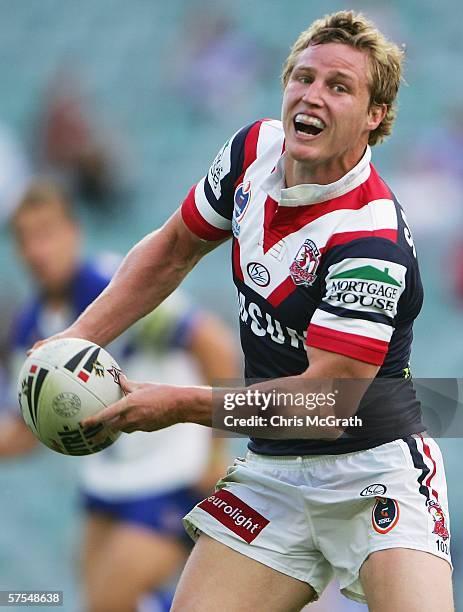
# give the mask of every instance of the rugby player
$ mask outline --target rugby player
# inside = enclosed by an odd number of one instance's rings
[[[342,11],[316,21],[298,37],[284,66],[282,119],[257,121],[237,132],[221,149],[207,175],[192,188],[179,211],[159,230],[149,235],[131,250],[109,287],[62,336],[79,336],[105,345],[170,294],[197,262],[224,240],[232,237],[232,265],[239,296],[241,335],[248,379],[273,379],[250,387],[255,390],[284,389],[320,379],[378,379],[407,376],[413,323],[422,305],[422,289],[412,236],[401,207],[370,162],[371,148],[392,132],[404,53],[360,14]],[[419,405],[413,395],[387,394],[383,402],[356,410],[366,420],[361,437],[343,429],[330,436],[324,431],[310,439],[251,439],[247,459],[237,460],[211,496],[196,506],[184,519],[188,531],[197,541],[178,586],[173,611],[251,610],[280,611],[298,610],[318,598],[333,576],[338,577],[343,594],[364,602],[375,612],[447,611],[453,610],[449,548],[449,518],[442,458],[435,442],[425,436]],[[212,389],[142,384],[123,380],[128,396],[84,423],[106,422],[117,431],[155,430],[183,420],[212,425]]]

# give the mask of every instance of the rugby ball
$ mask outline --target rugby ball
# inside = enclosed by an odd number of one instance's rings
[[[123,397],[120,381],[121,368],[109,353],[97,345],[87,340],[75,338],[67,338],[50,341],[32,352],[23,365],[18,380],[18,394],[22,415],[28,427],[43,444],[60,453],[68,455],[85,455],[95,453],[109,446],[118,438],[120,434],[112,432],[104,425],[100,424],[84,430],[80,424],[83,419],[100,411],[106,406],[114,403]],[[97,441],[92,441],[95,434],[100,434]]]

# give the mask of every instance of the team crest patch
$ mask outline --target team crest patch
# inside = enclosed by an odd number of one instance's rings
[[[290,267],[290,271],[291,277],[296,285],[302,285],[309,286],[313,284],[316,278],[316,271],[320,262],[320,253],[315,243],[311,239],[306,239],[296,255]]]
[[[251,184],[249,180],[244,183],[242,183],[236,188],[234,196],[234,207],[232,221],[232,227],[233,235],[237,238],[240,232],[240,224],[247,210],[251,197]]]
[[[429,500],[427,503],[428,512],[430,513],[434,521],[434,528],[432,533],[437,535],[443,539],[443,540],[447,540],[449,537],[449,532],[446,525],[445,515],[439,502],[435,500]]]
[[[386,534],[394,528],[399,519],[399,506],[397,501],[391,498],[377,497],[372,512],[372,525],[376,532],[382,534]]]

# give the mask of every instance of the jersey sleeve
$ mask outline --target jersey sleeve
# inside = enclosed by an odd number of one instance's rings
[[[397,244],[382,238],[365,238],[331,249],[328,253],[321,269],[322,299],[312,318],[308,328],[307,345],[343,355],[379,366],[384,362],[393,332],[400,321],[413,320],[421,309],[422,291],[416,261]]]
[[[183,220],[189,229],[201,239],[209,241],[221,240],[231,235],[231,224],[234,204],[233,200],[235,189],[252,156],[250,153],[255,147],[260,126],[262,122],[258,121],[243,128],[232,136],[223,146],[216,156],[206,176],[191,188],[181,207],[181,212]]]

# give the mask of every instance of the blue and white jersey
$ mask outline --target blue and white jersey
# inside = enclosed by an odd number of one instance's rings
[[[201,476],[208,462],[211,435],[207,428],[194,424],[180,424],[157,432],[136,432],[130,435],[122,434],[115,444],[97,454],[79,458],[80,480],[85,491],[96,497],[112,501],[168,492],[194,484]],[[150,380],[167,384],[193,385],[205,383],[197,365],[188,353],[191,337],[203,314],[182,293],[174,292],[154,311],[109,345],[108,349],[121,366],[128,377],[135,380]],[[12,329],[11,342],[13,369],[18,371],[25,357],[25,351],[38,340],[59,332],[70,324],[107,286],[112,271],[101,265],[101,257],[96,262],[83,264],[77,271],[69,288],[69,294],[66,306],[58,311],[49,310],[42,296],[38,295],[26,303],[18,315]]]
[[[413,321],[421,309],[423,293],[413,240],[402,208],[370,162],[371,152],[369,146],[357,165],[341,179],[329,185],[302,185],[286,188],[284,174],[284,132],[280,121],[262,120],[240,130],[221,149],[206,176],[193,187],[182,205],[182,217],[190,230],[204,240],[219,240],[233,235],[232,260],[234,280],[238,291],[241,338],[248,379],[264,379],[301,374],[308,366],[306,347],[311,346],[380,366],[378,377],[401,377],[408,366],[411,348]],[[401,399],[381,404],[380,412],[360,406],[357,414],[363,418],[362,440],[347,434],[334,442],[252,440],[250,446],[254,452],[269,454],[333,454],[369,448],[385,442],[373,436],[384,420],[394,420],[396,437],[423,430],[419,405],[413,393],[405,393]]]

